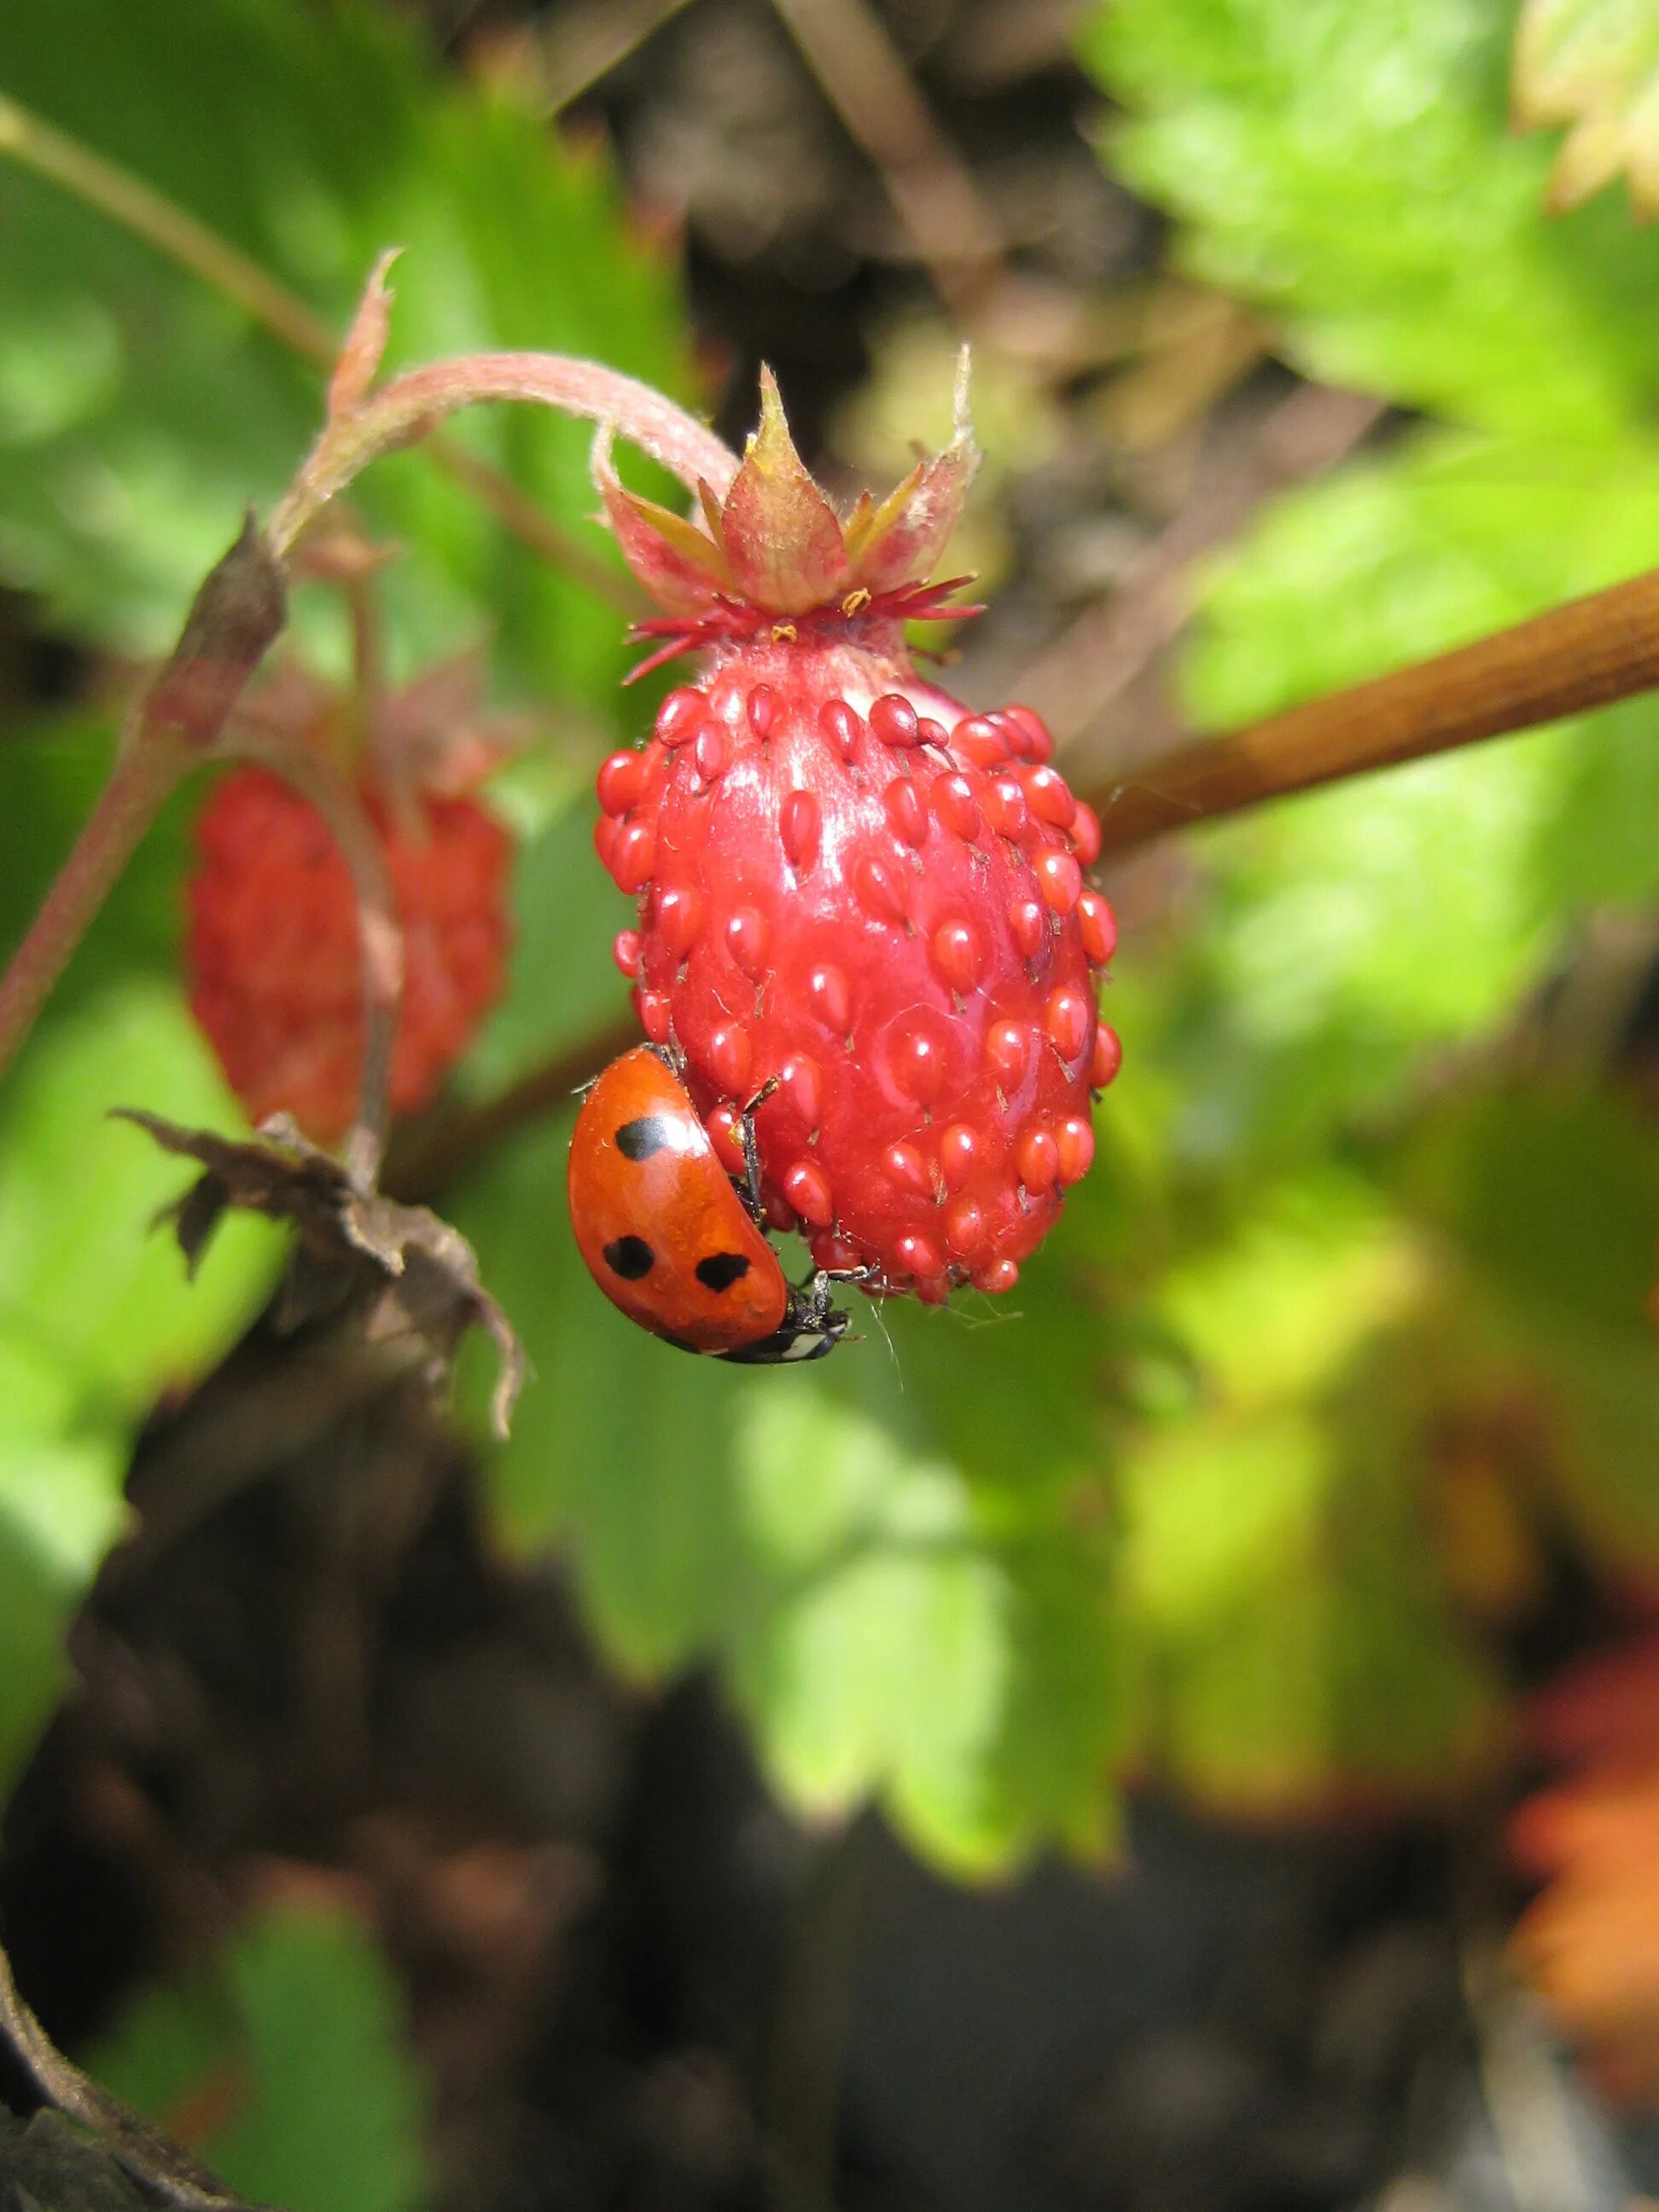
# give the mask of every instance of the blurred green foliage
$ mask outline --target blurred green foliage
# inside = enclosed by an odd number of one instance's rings
[[[341,1907],[314,1899],[268,1904],[252,1915],[208,1970],[178,1986],[155,1984],[141,1990],[82,2061],[94,2078],[134,2108],[179,2138],[244,2198],[297,2212],[413,2212],[431,2200],[431,2178],[422,2142],[424,2089],[405,2051],[397,1992],[372,1933]]]
[[[775,1786],[806,1813],[836,1816],[870,1795],[939,1863],[983,1875],[1056,1842],[1082,1856],[1110,1851],[1126,1775],[1265,1816],[1451,1792],[1500,1753],[1506,1717],[1494,1642],[1456,1540],[1457,1438],[1522,1435],[1498,1510],[1563,1534],[1612,1568],[1659,1571],[1659,1364],[1644,1314],[1659,1199],[1652,1132],[1583,1068],[1546,1074],[1504,1042],[1598,907],[1647,903],[1659,887],[1659,709],[1649,702],[1323,793],[1184,841],[1182,927],[1127,947],[1107,1010],[1126,1036],[1126,1073],[1100,1109],[1100,1160],[1013,1300],[870,1312],[861,1346],[822,1367],[769,1376],[682,1358],[632,1328],[594,1293],[568,1233],[559,1118],[496,1144],[448,1197],[535,1363],[511,1442],[489,1462],[503,1533],[522,1547],[566,1544],[586,1617],[619,1667],[644,1680],[712,1657]],[[1260,310],[1292,364],[1421,412],[1365,456],[1272,507],[1208,573],[1185,677],[1194,720],[1221,724],[1379,670],[1659,561],[1659,243],[1611,192],[1557,221],[1543,207],[1553,148],[1506,127],[1510,8],[1494,0],[1112,0],[1085,34],[1085,58],[1118,104],[1106,157],[1175,218],[1177,257]],[[269,0],[188,0],[160,42],[152,9],[71,0],[0,13],[0,87],[208,218],[337,325],[380,246],[400,241],[395,357],[514,343],[590,353],[686,395],[689,344],[671,273],[632,238],[609,176],[496,96],[452,83],[382,15],[346,6],[319,32]],[[0,1780],[15,1765],[61,1686],[64,1623],[119,1522],[124,1443],[148,1401],[214,1358],[270,1278],[269,1247],[228,1238],[192,1290],[145,1218],[183,1180],[104,1110],[124,1099],[184,1120],[231,1121],[171,976],[187,804],[148,845],[0,1103]],[[37,178],[0,166],[5,315],[0,317],[0,576],[43,592],[55,620],[105,648],[158,647],[248,497],[269,501],[312,434],[319,379],[210,291]],[[364,518],[408,549],[386,582],[404,671],[489,634],[505,695],[544,702],[556,742],[507,793],[526,832],[512,988],[461,1078],[485,1095],[623,1011],[608,945],[623,910],[592,859],[583,760],[644,712],[618,697],[622,624],[410,453],[363,481]],[[0,750],[0,911],[15,937],[95,784],[108,737],[67,726]],[[587,512],[584,430],[503,411],[462,431],[568,526]]]

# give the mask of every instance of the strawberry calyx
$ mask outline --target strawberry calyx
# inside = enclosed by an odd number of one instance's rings
[[[761,373],[761,416],[729,489],[722,497],[705,480],[699,484],[701,519],[690,520],[622,486],[611,463],[610,433],[602,431],[595,447],[593,471],[611,527],[633,574],[665,611],[639,628],[639,634],[673,641],[659,659],[700,645],[750,638],[776,624],[847,625],[949,618],[943,600],[968,579],[933,586],[927,582],[962,513],[979,460],[968,413],[966,356],[957,385],[955,434],[941,453],[922,459],[879,503],[863,492],[844,520],[799,458],[771,370]]]

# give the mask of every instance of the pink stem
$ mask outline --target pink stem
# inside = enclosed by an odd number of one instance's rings
[[[728,489],[738,466],[738,458],[708,428],[648,385],[595,363],[550,354],[501,351],[432,363],[401,374],[331,422],[270,523],[270,539],[279,556],[286,554],[314,514],[379,455],[412,442],[461,407],[483,401],[530,401],[611,427],[661,464],[693,492],[704,481],[720,496]]]

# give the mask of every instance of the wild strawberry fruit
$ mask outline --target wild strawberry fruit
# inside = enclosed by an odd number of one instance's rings
[[[234,768],[216,786],[197,823],[197,863],[188,883],[187,962],[192,1011],[253,1121],[285,1110],[318,1142],[333,1142],[351,1125],[357,1105],[365,1033],[357,902],[349,871],[322,816],[289,784],[262,767]],[[404,787],[393,794],[371,763],[358,770],[359,794],[381,844],[404,928],[404,978],[391,1077],[392,1112],[407,1115],[428,1103],[501,990],[509,936],[506,898],[512,844],[503,826],[471,796]],[[343,704],[290,671],[278,685],[283,703],[259,715],[267,728],[283,722],[291,742],[307,742],[294,720],[310,713],[309,737],[326,740]],[[388,706],[386,721],[414,720],[418,685]]]
[[[951,446],[917,467],[879,507],[863,496],[843,523],[799,460],[769,374],[763,376],[762,422],[723,502],[705,488],[703,529],[625,491],[599,454],[599,484],[624,556],[666,611],[640,627],[664,657],[690,648],[701,655],[698,679],[669,695],[642,749],[613,754],[599,772],[599,854],[639,915],[616,942],[647,1035],[684,1052],[687,1085],[734,1172],[742,1169],[735,1122],[752,1098],[769,1219],[802,1230],[820,1267],[872,1269],[870,1287],[939,1300],[964,1280],[992,1291],[1010,1289],[1092,1158],[1091,1093],[1117,1072],[1118,1042],[1097,1021],[1094,975],[1114,949],[1112,914],[1083,875],[1099,853],[1099,823],[1052,766],[1049,733],[1026,708],[975,714],[918,678],[903,642],[904,620],[943,617],[953,585],[925,582],[962,507],[976,459],[963,408]]]

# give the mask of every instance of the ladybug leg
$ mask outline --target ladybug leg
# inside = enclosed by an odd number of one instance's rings
[[[738,1111],[738,1127],[745,1164],[744,1181],[749,1209],[758,1222],[762,1214],[761,1170],[754,1123],[755,1112],[779,1089],[779,1079],[774,1074]]]

